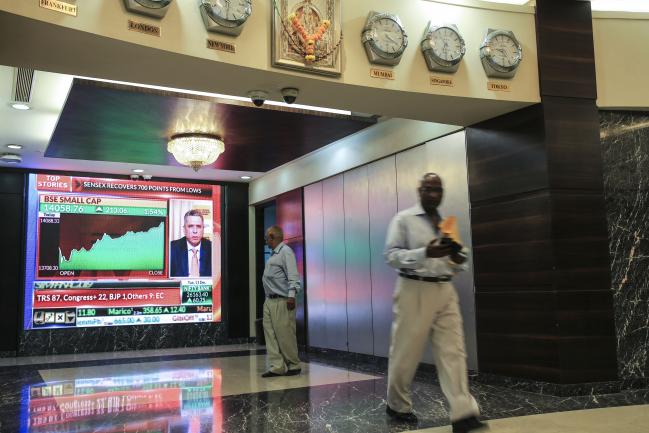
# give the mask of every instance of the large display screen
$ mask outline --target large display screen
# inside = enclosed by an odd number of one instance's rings
[[[27,208],[26,276],[24,328],[83,327],[221,321],[221,187],[216,185],[193,184],[64,176],[44,174],[29,174]]]

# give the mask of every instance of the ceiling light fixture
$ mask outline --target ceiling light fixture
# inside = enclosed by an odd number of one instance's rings
[[[608,11],[631,12],[649,12],[649,5],[646,1],[636,0],[591,0],[591,8],[595,11]]]
[[[22,162],[22,158],[20,155],[11,153],[4,153],[0,155],[0,162],[15,164]]]
[[[132,171],[135,173],[142,173],[145,171],[142,169],[133,169]]]
[[[19,144],[7,144],[6,147],[10,149],[19,150],[23,148],[23,146]]]
[[[172,136],[168,144],[167,150],[174,155],[175,159],[181,164],[189,166],[196,172],[203,166],[211,164],[216,161],[220,154],[225,150],[224,143],[220,137],[216,135],[203,133],[180,133]]]
[[[243,180],[247,180],[251,179],[251,176],[244,175],[244,176],[239,177]]]
[[[26,110],[30,110],[31,107],[28,104],[24,103],[11,103],[11,107],[17,110],[21,110],[22,111]]]

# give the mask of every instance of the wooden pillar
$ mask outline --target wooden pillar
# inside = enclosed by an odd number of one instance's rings
[[[612,380],[617,377],[615,335],[603,187],[590,2],[571,0],[537,0],[536,20],[541,94],[541,104],[477,124],[467,129],[467,144],[475,271],[479,371],[563,384]]]

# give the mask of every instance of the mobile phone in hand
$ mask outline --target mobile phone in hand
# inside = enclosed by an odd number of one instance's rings
[[[453,240],[452,238],[446,236],[440,239],[440,245],[449,245],[451,246],[452,254],[455,254],[462,250],[462,246],[458,243]]]

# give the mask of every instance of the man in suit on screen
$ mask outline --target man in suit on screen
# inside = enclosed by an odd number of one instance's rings
[[[204,222],[202,214],[197,210],[191,210],[184,214],[184,230],[185,236],[177,240],[172,241],[170,247],[170,277],[208,277],[212,276],[211,262],[212,260],[212,244],[210,240],[203,238],[204,232]]]

